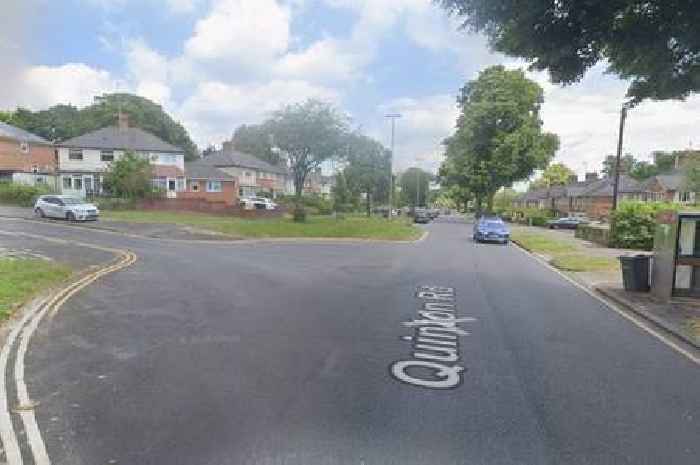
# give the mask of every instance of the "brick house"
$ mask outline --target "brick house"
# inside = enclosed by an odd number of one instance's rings
[[[271,164],[252,155],[234,150],[232,142],[225,142],[221,150],[213,152],[200,160],[202,164],[212,166],[238,179],[240,197],[246,197],[255,196],[262,192],[270,194],[274,198],[283,194],[293,193],[293,185],[290,190],[292,178],[289,174],[286,166]]]
[[[126,114],[120,114],[118,126],[102,128],[62,142],[57,145],[59,173],[59,185],[62,193],[82,197],[101,194],[103,190],[103,174],[112,162],[130,152],[148,160],[153,168],[153,185],[163,190],[169,198],[176,198],[178,193],[185,191],[184,158],[184,151],[139,128],[130,127]]]
[[[199,162],[185,163],[185,168],[186,186],[185,190],[178,194],[178,198],[203,200],[213,203],[223,203],[228,207],[237,206],[239,201],[238,190],[238,184],[236,178],[215,167]]]
[[[55,188],[55,179],[57,163],[55,150],[51,142],[17,127],[0,122],[0,181],[8,181],[32,185],[39,184],[46,184],[50,187]]]
[[[648,200],[653,200],[673,202],[684,204],[694,204],[697,196],[695,192],[688,191],[685,187],[685,177],[681,170],[675,170],[671,173],[658,175],[648,181],[647,186],[648,190],[653,193]]]

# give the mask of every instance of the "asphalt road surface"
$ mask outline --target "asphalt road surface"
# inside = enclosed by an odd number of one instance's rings
[[[426,227],[431,236],[419,244],[359,243],[317,243],[199,244],[139,239],[44,224],[0,220],[0,229],[31,232],[133,250],[140,260],[130,268],[106,277],[70,300],[57,316],[43,321],[29,348],[26,380],[52,464],[286,465],[619,464],[700,464],[700,368],[515,248],[471,242],[469,225],[444,218]]]

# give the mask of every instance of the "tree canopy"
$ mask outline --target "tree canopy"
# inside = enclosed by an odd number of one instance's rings
[[[279,153],[273,150],[274,146],[273,136],[270,127],[266,124],[260,124],[256,125],[242,125],[236,129],[231,140],[235,149],[241,152],[247,153],[274,165],[280,164],[281,160]]]
[[[348,138],[348,148],[344,158],[346,165],[343,171],[349,189],[356,198],[362,193],[367,194],[366,199],[367,213],[370,214],[371,202],[388,202],[390,166],[391,153],[378,141],[360,134],[350,134]]]
[[[433,178],[432,174],[421,169],[414,167],[406,170],[401,176],[399,181],[401,188],[401,199],[403,204],[407,204],[413,206],[426,206],[429,193],[429,188],[430,182]]]
[[[57,105],[45,110],[35,111],[19,108],[12,113],[9,123],[50,140],[65,140],[104,127],[116,124],[118,112],[121,111],[129,116],[130,124],[149,132],[169,143],[185,150],[185,159],[192,160],[199,156],[197,148],[182,125],[174,120],[157,104],[143,97],[124,93],[115,93],[96,97],[93,104],[81,109],[71,105]]]
[[[541,177],[530,183],[530,189],[549,188],[549,187],[565,185],[571,182],[572,178],[576,176],[576,173],[571,169],[562,163],[556,163],[548,166],[541,175]]]
[[[585,1],[563,0],[435,0],[440,6],[463,19],[463,26],[473,31],[486,33],[494,50],[530,61],[532,69],[549,71],[553,82],[567,84],[579,81],[590,68],[600,62],[607,64],[609,71],[631,82],[627,95],[636,102],[649,98],[654,99],[683,98],[700,88],[700,9],[695,1],[648,0],[643,2],[636,0],[589,0]]]
[[[115,196],[125,198],[142,198],[152,191],[152,167],[147,159],[138,156],[131,152],[127,152],[121,157],[110,164],[104,175],[104,188]]]
[[[522,70],[507,70],[502,66],[493,66],[482,71],[476,80],[468,82],[462,89],[458,101],[461,111],[457,121],[457,131],[445,141],[445,159],[440,173],[447,185],[456,184],[472,193],[480,210],[482,202],[486,199],[489,210],[493,205],[493,197],[498,190],[531,177],[536,169],[544,169],[553,157],[559,146],[558,136],[543,131],[539,114],[543,99],[543,91],[537,83],[526,78]]]
[[[295,212],[295,219],[304,221],[304,215],[301,199],[305,182],[309,173],[319,167],[326,160],[340,156],[342,151],[347,149],[348,119],[329,103],[314,99],[310,99],[304,102],[288,105],[275,112],[265,124],[269,129],[274,138],[275,145],[279,150],[282,156],[286,157],[294,179],[297,208]]]

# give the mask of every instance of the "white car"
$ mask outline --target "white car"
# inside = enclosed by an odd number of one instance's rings
[[[99,210],[94,204],[88,203],[78,198],[69,196],[59,195],[43,195],[38,198],[34,207],[34,213],[41,218],[47,217],[65,219],[71,221],[78,221],[97,220],[99,216]]]
[[[241,206],[246,209],[250,210],[255,209],[274,210],[277,208],[277,204],[270,199],[263,197],[252,197],[248,198],[242,198],[240,201]]]

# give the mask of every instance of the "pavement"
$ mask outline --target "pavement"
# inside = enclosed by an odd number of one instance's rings
[[[57,315],[39,325],[26,358],[26,380],[40,430],[53,465],[135,464],[208,465],[422,464],[698,464],[700,457],[700,369],[695,362],[649,334],[517,248],[471,242],[471,226],[455,218],[445,218],[424,227],[432,233],[420,243],[198,243],[158,241],[54,224],[0,219],[0,230],[31,233],[132,250],[140,258],[133,266],[103,278],[69,300]],[[25,450],[25,463],[33,463]]]

